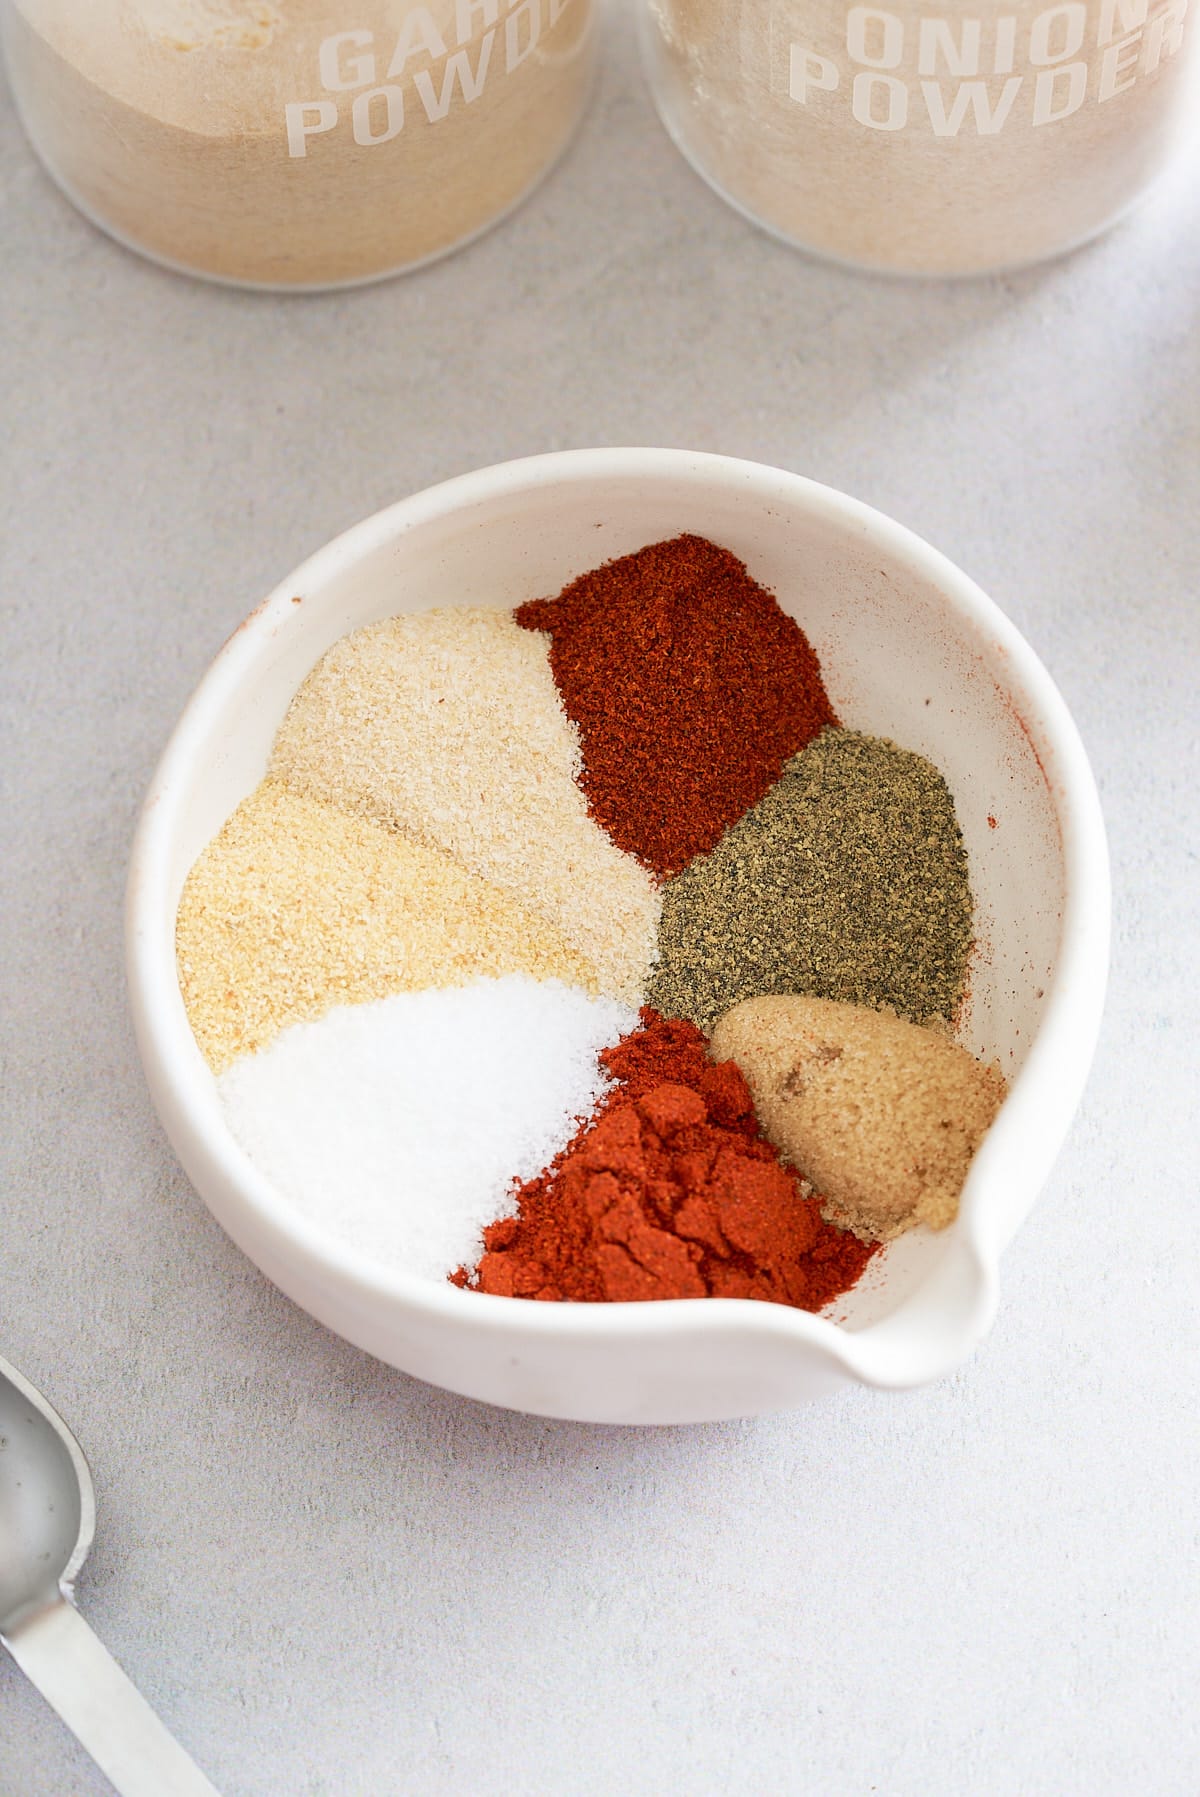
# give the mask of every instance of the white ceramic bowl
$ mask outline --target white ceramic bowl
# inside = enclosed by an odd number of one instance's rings
[[[1043,1185],[1078,1101],[1094,1048],[1106,977],[1109,913],[1107,853],[1095,785],[1074,726],[1052,681],[1014,627],[963,573],[910,532],[852,499],[784,471],[707,454],[637,449],[565,452],[494,466],[415,495],[363,522],[313,556],[272,593],[225,645],[188,705],[157,770],[136,837],[128,894],[128,967],[134,1017],[150,1090],[167,1134],[196,1188],[239,1247],[304,1309],[362,1348],[422,1379],[493,1403],[558,1417],[621,1423],[717,1420],[785,1407],[853,1381],[895,1389],[930,1381],[960,1362],[987,1331],[995,1311],[1000,1254]],[[957,1222],[939,1235],[917,1230],[891,1246],[829,1316],[747,1301],[703,1300],[621,1305],[541,1304],[465,1292],[383,1269],[319,1231],[270,1186],[231,1137],[184,1011],[174,967],[174,922],[181,886],[195,857],[264,773],[274,733],[296,688],[340,635],[387,615],[449,603],[505,607],[548,594],[601,561],[687,530],[731,548],[811,637],[841,721],[928,755],[949,780],[968,850],[979,931],[961,1040],[1005,1070],[1011,1092],[972,1166]]]

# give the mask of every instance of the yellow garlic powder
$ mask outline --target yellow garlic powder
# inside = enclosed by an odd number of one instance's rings
[[[238,1057],[261,1049],[289,1024],[316,1018],[332,1007],[429,987],[461,986],[479,978],[519,974],[598,990],[595,969],[553,925],[531,914],[499,887],[378,823],[291,791],[269,778],[238,808],[195,863],[184,886],[177,918],[176,948],[180,986],[190,1023],[210,1067],[219,1074]]]

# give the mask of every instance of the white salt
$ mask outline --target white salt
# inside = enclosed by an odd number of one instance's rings
[[[217,1081],[230,1129],[262,1173],[310,1219],[382,1263],[436,1281],[479,1258],[484,1225],[514,1212],[513,1181],[535,1177],[565,1145],[611,1083],[598,1065],[597,1054],[635,1026],[638,1014],[629,1006],[559,983],[516,975],[460,987],[399,993],[373,1002],[341,1007],[285,1030],[264,1050],[236,1061]]]

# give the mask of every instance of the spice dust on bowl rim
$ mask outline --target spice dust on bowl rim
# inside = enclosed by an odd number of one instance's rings
[[[221,1226],[267,1276],[321,1322],[388,1364],[463,1395],[548,1416],[614,1423],[673,1423],[722,1419],[788,1407],[855,1381],[897,1390],[932,1380],[959,1364],[988,1330],[997,1304],[1000,1256],[1046,1179],[1082,1092],[1098,1031],[1107,968],[1109,909],[1107,852],[1096,790],[1079,737],[1053,682],[1017,631],[965,574],[909,531],[853,499],[791,473],[744,461],[668,449],[566,451],[486,468],[415,495],[362,522],[311,557],[228,640],[185,710],[151,784],[134,845],[127,900],[127,957],[134,1022],[154,1104],[181,1163]],[[942,1232],[914,1229],[873,1258],[862,1281],[819,1316],[763,1301],[709,1298],[637,1303],[539,1303],[457,1289],[382,1266],[332,1237],[288,1203],[235,1143],[183,1006],[175,958],[175,918],[184,881],[199,852],[263,776],[277,728],[298,687],[329,647],[348,632],[394,614],[453,604],[508,608],[551,593],[602,561],[689,531],[728,547],[798,622],[815,648],[842,723],[924,754],[946,775],[964,836],[976,905],[975,943],[958,1040],[1004,1073],[1009,1094],[970,1166],[957,1220]]]

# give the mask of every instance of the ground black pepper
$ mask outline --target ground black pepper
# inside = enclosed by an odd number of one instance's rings
[[[930,761],[882,739],[831,728],[791,759],[767,795],[726,831],[715,849],[664,885],[658,965],[651,977],[647,1001],[665,1016],[683,1016],[709,1033],[725,1011],[747,997],[792,992],[892,1009],[917,1024],[952,1017],[961,1001],[972,934],[972,906],[965,853],[946,782]]]

